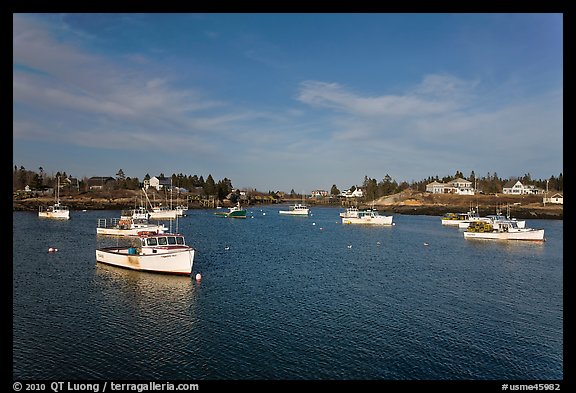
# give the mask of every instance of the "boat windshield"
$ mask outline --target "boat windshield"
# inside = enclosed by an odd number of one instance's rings
[[[183,236],[162,236],[158,237],[151,237],[142,239],[143,245],[151,246],[155,246],[160,245],[160,246],[171,245],[183,245],[185,244]]]

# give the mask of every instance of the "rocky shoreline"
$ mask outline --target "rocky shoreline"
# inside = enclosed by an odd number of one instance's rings
[[[426,200],[415,194],[399,195],[388,197],[375,201],[373,205],[360,204],[360,208],[374,208],[385,214],[424,215],[441,216],[448,212],[467,212],[470,207],[470,199],[458,198],[452,198],[452,200]],[[81,196],[61,198],[61,203],[66,206],[72,211],[93,210],[118,210],[134,208],[134,198],[119,197],[104,198]],[[551,206],[542,206],[538,202],[523,201],[528,202],[521,206],[514,205],[511,214],[514,218],[525,219],[556,219],[563,220],[563,205]],[[39,207],[54,204],[54,198],[40,197],[42,198],[30,198],[18,200],[13,199],[13,211],[38,211]],[[498,201],[484,199],[479,205],[478,209],[481,216],[495,213],[498,206],[506,202],[501,197]],[[344,208],[340,203],[327,204],[310,201],[310,206],[332,206],[336,208]],[[205,209],[199,204],[190,204],[189,209]],[[292,201],[282,201],[281,203],[292,203]]]
[[[441,216],[448,212],[466,213],[468,209],[462,209],[462,206],[455,205],[453,206],[395,206],[379,209],[378,210],[384,213],[411,215],[422,215]],[[521,207],[513,209],[512,217],[520,219],[554,219],[563,220],[563,208],[557,209],[553,208],[551,209],[535,207]],[[479,215],[484,216],[495,213],[496,209],[494,206],[492,209],[488,208],[479,208]]]

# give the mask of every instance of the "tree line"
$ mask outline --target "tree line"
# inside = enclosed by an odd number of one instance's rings
[[[435,181],[445,183],[460,178],[470,181],[476,189],[486,193],[500,193],[507,182],[511,180],[519,180],[525,185],[530,185],[553,192],[563,192],[563,174],[545,179],[532,179],[529,173],[517,178],[513,177],[507,179],[501,178],[494,172],[481,177],[477,176],[473,170],[467,178],[461,171],[456,171],[453,176],[430,176],[422,180],[409,182],[403,181],[399,183],[387,174],[380,180],[375,179],[365,176],[361,186],[367,199],[370,200],[400,192],[409,188],[418,191],[426,191],[426,185]],[[201,192],[208,196],[214,196],[222,200],[234,190],[231,180],[226,177],[216,182],[210,173],[205,180],[202,175],[186,175],[179,173],[170,176],[172,186],[195,192]],[[59,176],[61,180],[73,178],[64,171],[59,171],[54,175],[48,175],[41,166],[38,171],[26,170],[23,166],[17,167],[15,164],[13,176],[13,191],[22,190],[28,185],[31,189],[40,191],[55,187]],[[137,190],[141,188],[143,183],[138,179],[125,176],[124,171],[120,168],[116,175],[115,181],[108,185],[111,189],[120,190]],[[61,183],[61,186],[80,192],[85,192],[89,190],[88,178],[84,177],[71,183]],[[331,187],[330,195],[336,196],[342,193],[335,184]],[[162,172],[157,178],[167,179]],[[146,174],[143,180],[150,180],[150,175]],[[356,185],[350,187],[350,191],[354,191]],[[294,190],[290,193],[294,195]]]
[[[63,189],[67,189],[71,192],[76,192],[80,193],[89,191],[89,180],[86,176],[81,179],[75,178],[64,171],[58,171],[52,175],[45,172],[41,166],[38,172],[26,169],[22,166],[19,167],[15,165],[13,176],[13,191],[23,190],[27,185],[32,190],[39,191],[43,191],[57,186],[58,178],[60,178],[60,185]],[[160,179],[170,179],[172,186],[203,194],[209,196],[214,196],[219,199],[223,199],[233,191],[233,186],[231,180],[226,177],[216,182],[210,173],[206,178],[196,175],[173,174],[168,178],[162,173],[157,177]],[[123,169],[119,169],[113,182],[104,184],[105,190],[138,190],[142,188],[143,184],[137,177],[133,178],[125,176]],[[151,176],[147,173],[142,180],[150,180]]]
[[[453,180],[460,178],[470,181],[474,186],[474,188],[486,194],[495,193],[501,193],[505,184],[509,181],[514,181],[518,180],[525,185],[532,185],[538,188],[554,192],[563,192],[563,174],[561,173],[557,176],[552,176],[548,179],[540,179],[536,180],[531,178],[530,174],[526,174],[521,177],[513,177],[506,179],[498,177],[497,172],[488,172],[486,176],[478,177],[473,170],[467,178],[461,171],[457,171],[453,176],[445,176],[441,178],[438,175],[417,181],[413,181],[409,183],[405,181],[399,183],[386,174],[381,181],[365,176],[363,181],[361,187],[367,200],[371,200],[401,192],[409,188],[418,191],[426,191],[426,185],[434,182],[447,183]],[[330,191],[331,196],[338,196],[341,192],[334,183]],[[349,191],[354,191],[357,186],[352,186]]]

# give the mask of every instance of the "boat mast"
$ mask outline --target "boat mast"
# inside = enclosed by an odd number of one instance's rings
[[[59,206],[59,182],[60,176],[57,176],[57,188],[55,194],[55,205],[58,206]]]

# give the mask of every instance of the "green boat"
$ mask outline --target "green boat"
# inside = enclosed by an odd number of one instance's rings
[[[241,207],[239,201],[236,206],[231,207],[227,212],[216,212],[214,213],[215,215],[220,217],[237,218],[246,218],[247,214],[247,210],[242,208]]]

